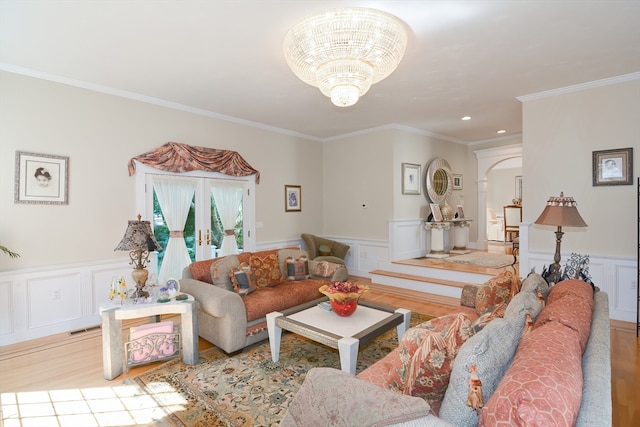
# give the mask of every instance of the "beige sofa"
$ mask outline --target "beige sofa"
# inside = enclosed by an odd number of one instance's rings
[[[244,253],[207,260],[194,262],[184,269],[180,285],[180,290],[193,296],[197,302],[199,336],[212,343],[227,353],[236,352],[251,344],[267,339],[266,314],[273,311],[280,311],[322,297],[318,289],[328,281],[343,281],[347,279],[348,274],[345,266],[308,260],[310,277],[297,280],[290,280],[286,268],[286,259],[293,260],[308,256],[306,252],[297,248],[287,248]],[[231,279],[233,272],[243,265],[250,267],[250,271],[255,275],[257,284],[255,291],[243,296],[236,292]]]
[[[334,425],[355,426],[383,425],[414,426],[495,426],[500,418],[502,425],[551,425],[610,426],[612,419],[608,294],[600,291],[593,292],[590,284],[575,279],[557,283],[547,295],[546,283],[540,275],[531,275],[523,282],[522,290],[509,301],[502,318],[489,319],[483,328],[471,336],[452,354],[453,362],[446,378],[444,397],[434,402],[434,395],[410,396],[391,381],[396,374],[401,373],[402,361],[412,357],[405,350],[407,337],[418,335],[417,328],[436,328],[433,321],[409,329],[396,349],[355,377],[332,368],[315,368],[309,371],[303,385],[290,404],[281,427]],[[442,370],[437,377],[427,375],[415,384],[431,386],[444,378]],[[435,341],[431,341],[428,357],[422,352],[422,364],[434,355]],[[457,318],[471,320],[473,311],[462,309]],[[471,325],[477,326],[483,322],[483,316],[477,317]],[[447,338],[446,328],[436,335]],[[543,292],[544,301],[536,294],[539,288]],[[423,342],[427,342],[428,332],[422,332]],[[465,333],[465,327],[460,327],[457,337]],[[483,397],[477,400],[479,386]]]

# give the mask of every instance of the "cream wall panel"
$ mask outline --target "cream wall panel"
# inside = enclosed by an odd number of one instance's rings
[[[393,131],[388,130],[379,132],[348,137],[340,140],[323,142],[323,174],[324,202],[322,207],[324,214],[324,228],[316,224],[317,233],[355,238],[388,239],[387,220],[393,216],[393,168],[391,167],[393,155]]]
[[[14,332],[14,321],[13,298],[13,290],[11,281],[2,281],[0,284],[0,336]]]
[[[26,284],[29,304],[28,309],[29,323],[28,328],[38,328],[52,324],[66,322],[79,319],[82,315],[81,298],[81,286],[80,275],[77,273],[71,273],[52,277],[34,278],[27,280]]]
[[[578,209],[589,227],[581,229],[566,228],[562,244],[562,252],[574,252],[594,255],[635,259],[637,251],[636,185],[592,187],[592,151],[617,148],[634,147],[634,184],[640,167],[640,127],[637,122],[640,115],[640,79],[604,86],[527,101],[523,103],[523,173],[526,198],[523,207],[523,221],[533,223],[542,211],[549,196],[556,195],[563,191],[565,195],[574,197],[578,204]],[[553,250],[555,240],[553,227],[532,225],[530,243],[530,250]]]
[[[135,218],[135,179],[128,176],[127,165],[129,159],[170,141],[237,151],[253,166],[261,172],[261,182],[256,187],[256,222],[263,224],[256,232],[257,243],[285,238],[299,237],[300,232],[311,229],[322,230],[322,143],[191,113],[2,71],[0,75],[0,168],[0,236],[2,244],[21,254],[21,258],[0,257],[0,269],[24,268],[118,258],[124,254],[112,251],[121,237],[128,220]],[[22,151],[69,156],[69,205],[59,206],[15,204],[13,200],[14,162],[16,150]],[[284,213],[284,184],[302,185],[302,213]]]

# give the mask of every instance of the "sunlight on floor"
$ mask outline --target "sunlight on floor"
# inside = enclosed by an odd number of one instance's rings
[[[122,426],[145,425],[157,422],[173,412],[183,410],[186,402],[182,396],[166,383],[154,383],[152,389],[152,394],[146,392],[135,385],[124,385],[112,387],[12,393],[1,393],[0,398],[2,421],[4,427],[29,427],[80,426],[84,427],[101,426]]]

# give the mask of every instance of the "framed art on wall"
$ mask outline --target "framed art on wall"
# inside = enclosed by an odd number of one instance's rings
[[[285,212],[301,212],[301,186],[297,185],[285,185]]]
[[[626,148],[622,149],[617,149],[593,151],[592,156],[592,162],[593,186],[616,185],[632,185],[633,173],[633,148]]]
[[[452,188],[455,190],[462,190],[463,188],[463,175],[461,174],[454,174],[452,175],[453,179],[453,183]]]
[[[15,203],[42,204],[59,204],[64,205],[68,204],[68,179],[69,157],[31,153],[16,151],[15,164],[14,199]]]
[[[417,195],[421,194],[420,181],[421,183],[421,166],[417,164],[406,163],[402,163],[402,194],[410,194]]]

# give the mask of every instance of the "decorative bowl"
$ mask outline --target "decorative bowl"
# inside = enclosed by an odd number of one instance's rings
[[[358,300],[363,293],[369,290],[368,286],[357,284],[350,282],[333,282],[319,288],[319,291],[328,297],[330,301],[332,309],[338,316],[347,317],[351,315],[356,311],[358,304]]]

